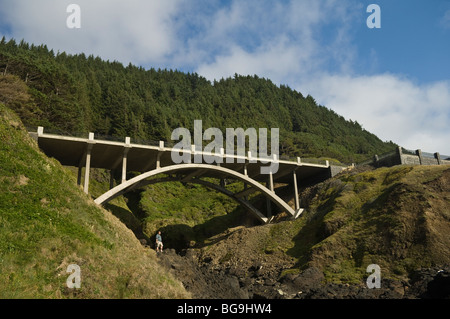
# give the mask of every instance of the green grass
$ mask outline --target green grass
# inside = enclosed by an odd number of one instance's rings
[[[155,253],[141,246],[131,231],[110,213],[99,207],[77,187],[74,175],[54,160],[49,159],[42,154],[23,128],[14,113],[0,104],[0,200],[0,298],[173,298],[189,296],[180,283],[157,265]],[[76,290],[67,288],[65,282],[69,274],[65,272],[70,263],[77,263],[82,269],[82,289]]]

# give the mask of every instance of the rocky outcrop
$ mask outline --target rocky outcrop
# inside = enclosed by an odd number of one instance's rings
[[[265,266],[260,263],[255,263],[248,268],[230,267],[213,263],[211,258],[202,259],[198,249],[188,249],[181,254],[177,254],[172,248],[162,253],[158,254],[160,263],[170,270],[183,284],[195,299],[407,299],[450,298],[450,266],[421,269],[414,273],[408,281],[400,281],[388,279],[382,279],[380,288],[369,289],[364,283],[358,284],[352,284],[324,283],[325,276],[320,269],[313,267],[308,268],[297,274],[283,274],[283,269],[269,272],[263,270]]]

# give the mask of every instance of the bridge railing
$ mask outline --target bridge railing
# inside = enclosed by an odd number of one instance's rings
[[[327,160],[311,158],[301,158],[301,162],[304,163],[313,164],[322,165],[326,165],[328,163]]]
[[[433,153],[423,152],[421,153],[423,157],[431,158],[435,158],[435,154]]]
[[[398,151],[394,150],[382,154],[380,155],[376,155],[373,157],[364,161],[356,163],[356,166],[362,166],[375,164],[375,162],[384,160],[390,157],[396,156],[397,152]]]
[[[424,152],[419,149],[417,150],[410,150],[399,146],[396,150],[382,154],[383,155],[376,155],[371,159],[358,163],[357,166],[367,165],[384,166],[390,166],[402,164],[405,165],[433,165],[450,164],[450,156],[446,155],[442,155],[438,153],[434,153]]]
[[[45,130],[45,134],[50,134],[54,135],[67,136],[81,138],[89,138],[89,133],[83,132],[66,131],[66,130],[54,128],[47,128],[46,126]],[[38,128],[37,126],[26,126],[27,131],[30,132],[37,132]]]
[[[416,155],[416,150],[411,150],[401,147],[402,153],[402,154],[409,155]]]
[[[151,146],[159,146],[160,141],[154,140],[143,139],[139,138],[132,139],[132,141],[135,145],[136,144]],[[173,145],[171,145],[166,141],[164,141],[164,145],[167,147],[171,147]]]

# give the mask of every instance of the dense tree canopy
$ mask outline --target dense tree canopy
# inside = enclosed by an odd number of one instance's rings
[[[125,66],[115,61],[104,61],[98,57],[81,55],[71,55],[61,52],[55,53],[44,45],[37,46],[23,41],[18,43],[13,39],[6,41],[4,37],[0,43],[0,89],[0,99],[7,100],[12,86],[19,87],[21,97],[27,103],[9,103],[19,114],[26,125],[33,126],[40,125],[65,132],[94,132],[100,134],[143,140],[170,140],[172,130],[178,127],[193,129],[194,120],[199,119],[203,121],[203,128],[216,127],[225,132],[225,128],[280,128],[280,154],[291,156],[334,158],[347,163],[357,162],[370,156],[392,150],[395,146],[392,142],[386,143],[362,128],[359,123],[347,120],[325,107],[317,104],[312,96],[305,97],[300,93],[284,85],[278,86],[269,80],[256,76],[241,76],[236,74],[233,78],[222,79],[212,83],[196,73],[185,73],[174,70],[146,69],[132,65]],[[24,86],[18,83],[19,78],[26,86],[29,92],[24,92]]]

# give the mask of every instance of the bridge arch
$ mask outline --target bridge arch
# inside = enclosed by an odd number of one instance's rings
[[[192,178],[200,171],[204,172],[217,173],[237,179],[249,185],[269,199],[278,206],[281,210],[286,212],[294,218],[298,217],[301,211],[295,211],[282,199],[272,191],[255,180],[246,175],[240,173],[227,168],[215,165],[201,164],[179,164],[159,168],[146,172],[118,185],[97,198],[95,202],[100,205],[104,204],[113,199],[133,189],[138,186],[143,186],[158,182],[181,181],[192,183],[197,183],[220,192],[232,198],[248,209],[252,213],[263,223],[266,223],[270,220],[255,208],[247,201],[241,198],[224,187],[196,178]],[[190,171],[190,174],[182,179],[178,178],[167,178],[151,180],[146,179],[162,174],[174,174],[184,171]]]

